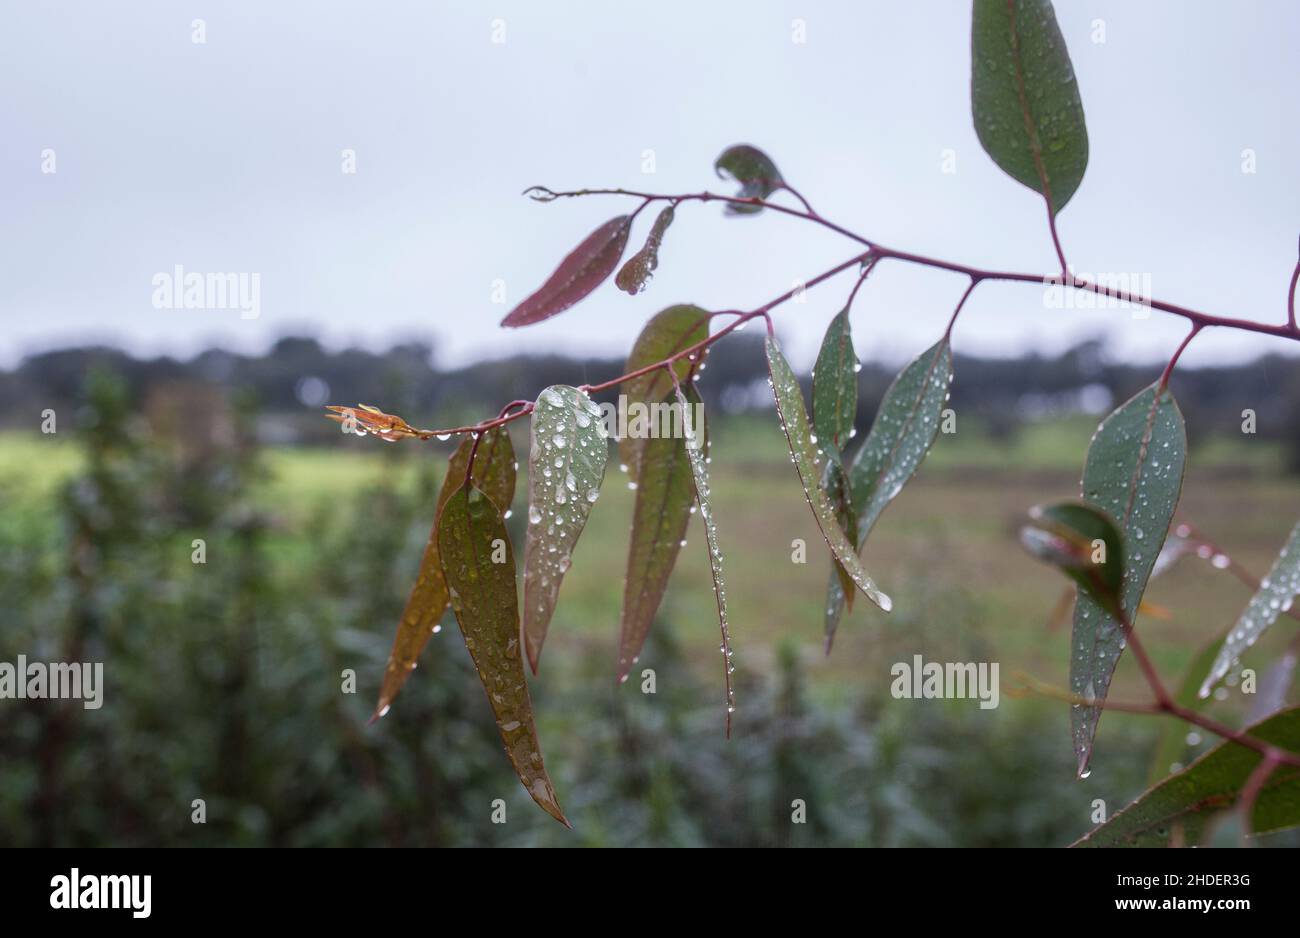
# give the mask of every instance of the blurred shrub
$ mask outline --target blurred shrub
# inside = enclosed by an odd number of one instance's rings
[[[717,684],[695,676],[662,620],[648,650],[658,669],[658,694],[611,688],[605,656],[581,662],[564,690],[540,684],[536,693],[549,766],[577,832],[567,832],[532,808],[504,760],[483,693],[453,626],[429,649],[391,716],[376,728],[365,723],[432,505],[436,480],[427,473],[414,488],[384,483],[318,507],[303,531],[288,533],[250,497],[260,477],[253,402],[200,399],[191,418],[159,400],[146,420],[129,409],[123,384],[105,372],[89,379],[79,424],[86,464],[58,500],[59,525],[33,524],[31,507],[7,496],[0,511],[0,606],[6,610],[0,659],[103,661],[106,685],[103,709],[85,710],[79,701],[0,701],[0,845],[704,845],[727,846],[1064,844],[1088,828],[1086,795],[1073,783],[1065,726],[1044,708],[1004,705],[993,720],[964,701],[905,706],[869,695],[845,710],[810,705],[796,647],[783,645],[772,682],[740,670],[742,708],[733,740],[724,741]],[[1135,794],[1146,760],[1134,755],[1132,778],[1116,777],[1116,789]],[[491,824],[491,801],[507,800],[509,824]],[[194,799],[206,802],[206,824],[191,823]],[[357,694],[340,692],[348,668],[356,670]],[[205,541],[206,564],[191,563],[195,538]],[[807,823],[791,823],[796,799],[803,802]]]

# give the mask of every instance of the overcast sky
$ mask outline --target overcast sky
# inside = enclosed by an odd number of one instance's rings
[[[854,254],[854,246],[794,218],[724,218],[718,205],[684,205],[664,244],[658,277],[634,300],[607,286],[563,316],[523,331],[501,331],[497,324],[591,228],[634,205],[610,198],[537,205],[519,196],[525,186],[621,186],[676,192],[727,186],[711,174],[714,156],[736,141],[760,145],[823,214],[892,246],[991,267],[1047,272],[1054,262],[1040,200],[997,169],[979,147],[969,112],[969,2],[924,2],[571,2],[109,2],[9,4],[0,36],[0,365],[37,350],[94,340],[121,343],[140,353],[190,353],[213,343],[255,352],[289,331],[376,348],[411,337],[432,341],[445,365],[527,349],[622,354],[648,315],[673,302],[748,309]],[[1146,275],[1156,297],[1214,313],[1280,322],[1300,228],[1300,122],[1296,100],[1300,3],[1057,0],[1058,16],[1073,58],[1087,118],[1092,156],[1083,183],[1059,222],[1075,271]],[[1165,314],[1045,309],[1039,286],[986,284],[976,292],[955,335],[959,351],[999,354],[1055,349],[1103,333],[1114,356],[1148,360],[1169,354],[1186,327]],[[855,343],[863,356],[893,359],[919,351],[939,334],[964,283],[954,276],[893,263],[879,268],[854,308]],[[155,309],[152,278],[181,264],[187,271],[258,273],[261,316],[245,321],[237,310]],[[803,366],[852,284],[847,274],[780,310],[777,327]],[[1190,350],[1187,364],[1286,349],[1279,340],[1208,332]],[[492,302],[495,280],[504,281],[507,305]],[[344,150],[354,151],[356,173],[343,173]],[[942,171],[949,149],[957,172]]]

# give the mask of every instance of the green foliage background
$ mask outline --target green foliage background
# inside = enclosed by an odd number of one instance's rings
[[[832,660],[822,660],[817,597],[826,569],[816,550],[806,569],[790,564],[787,550],[756,558],[750,547],[764,513],[743,511],[751,503],[811,525],[770,416],[761,432],[737,417],[719,428],[715,453],[719,519],[736,603],[739,712],[733,741],[723,741],[712,602],[696,526],[641,663],[656,668],[657,694],[613,685],[617,614],[629,498],[611,478],[571,572],[546,667],[532,686],[547,763],[575,832],[570,834],[533,807],[503,758],[484,696],[450,615],[386,719],[366,725],[398,615],[425,537],[443,458],[426,447],[357,441],[346,451],[260,450],[253,437],[260,418],[248,399],[187,401],[185,422],[140,413],[111,372],[95,372],[75,413],[53,437],[5,436],[0,446],[0,658],[104,660],[107,688],[99,711],[48,701],[4,701],[0,726],[0,843],[7,845],[976,845],[1062,845],[1086,831],[1093,797],[1117,807],[1141,791],[1156,727],[1117,716],[1104,730],[1092,784],[1073,782],[1064,707],[1004,697],[998,711],[980,711],[972,701],[894,701],[888,697],[888,663],[921,644],[929,658],[1003,661],[1004,671],[1019,660],[1051,677],[1062,660],[1039,620],[1009,615],[1012,608],[1047,608],[1057,582],[1043,575],[1033,595],[1008,596],[974,569],[941,573],[956,543],[993,538],[1017,555],[994,507],[943,506],[958,513],[947,527],[904,513],[892,528],[937,550],[933,576],[899,577],[914,548],[886,542],[898,565],[883,572],[907,600],[888,622],[855,611]],[[358,694],[340,693],[344,668],[356,669]],[[207,541],[207,564],[191,564],[191,541]],[[207,824],[190,823],[194,798],[206,800]],[[807,824],[789,822],[795,798],[807,802]],[[490,823],[495,798],[506,801],[508,824]],[[1163,650],[1176,667],[1191,648]],[[814,588],[788,586],[791,568]]]

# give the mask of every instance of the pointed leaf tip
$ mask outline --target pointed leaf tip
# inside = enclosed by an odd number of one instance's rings
[[[692,474],[695,496],[705,530],[720,630],[720,651],[723,657],[725,693],[725,736],[730,739],[733,713],[736,709],[736,699],[731,675],[734,670],[734,658],[731,640],[725,580],[723,574],[723,559],[712,509],[710,484],[704,446],[703,428],[686,424],[689,428],[686,432],[685,447]],[[684,415],[696,412],[679,386],[675,391],[676,400]]]
[[[621,258],[629,236],[631,216],[615,217],[597,228],[565,258],[547,281],[503,319],[502,326],[515,327],[529,325],[559,314],[587,296],[609,277]]]
[[[811,432],[799,384],[774,337],[769,334],[765,341],[770,376],[779,418],[786,435],[793,460],[815,519],[836,559],[852,579],[855,585],[884,612],[892,610],[892,600],[876,586],[861,564],[855,545],[851,544],[836,518],[834,509],[819,484],[821,473],[816,439]]]
[[[1123,578],[1120,593],[1124,612],[1131,624],[1135,619],[1152,570],[1170,528],[1181,491],[1187,443],[1182,416],[1172,393],[1153,384],[1133,397],[1104,420],[1089,445],[1082,480],[1083,500],[1113,518],[1123,538]],[[1098,704],[1071,707],[1072,737],[1081,775],[1086,772],[1111,678],[1127,642],[1121,620],[1088,592],[1080,590],[1075,603],[1071,638],[1070,689],[1075,696]]]
[[[443,506],[464,482],[473,445],[473,439],[466,436],[450,457],[434,510],[434,518],[415,582],[404,607],[382,680],[380,694],[370,722],[374,723],[386,714],[398,693],[413,671],[420,653],[436,630],[450,603],[438,546],[438,525]],[[504,427],[497,427],[483,433],[474,461],[472,475],[474,484],[483,490],[502,512],[508,511],[514,496],[516,482],[515,459],[510,437]]]
[[[851,502],[857,523],[856,546],[860,552],[884,510],[895,499],[918,470],[938,435],[953,378],[951,349],[945,337],[919,355],[898,374],[884,395],[866,439],[858,450],[848,471]],[[832,641],[846,604],[846,592],[833,571],[828,583],[824,619],[828,648]]]
[[[558,821],[570,827],[560,807],[543,760],[520,651],[519,624],[514,557],[501,511],[489,496],[466,480],[449,498],[443,508],[438,534],[439,549],[452,605],[466,645],[488,697],[507,755],[522,785],[537,804]]]

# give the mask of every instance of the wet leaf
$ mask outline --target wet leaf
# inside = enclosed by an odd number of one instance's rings
[[[1031,522],[1022,529],[1021,540],[1027,550],[1039,559],[1055,566],[1072,579],[1093,602],[1112,612],[1118,612],[1123,578],[1122,566],[1124,555],[1122,536],[1109,516],[1093,506],[1071,503],[1062,503],[1057,505],[1036,507],[1030,511]]]
[[[1297,524],[1270,571],[1230,632],[1219,655],[1200,689],[1200,696],[1207,697],[1215,684],[1222,679],[1239,660],[1241,656],[1281,614],[1290,610],[1300,592],[1300,524]]]
[[[953,376],[950,345],[945,337],[904,367],[884,395],[870,431],[849,468],[849,478],[852,501],[857,518],[857,545],[859,552],[883,511],[913,476],[928,453],[938,433]],[[826,647],[829,651],[844,608],[845,593],[833,573],[828,586],[825,614]]]
[[[529,501],[527,534],[525,546],[523,631],[529,663],[536,673],[545,636],[557,602],[560,585],[571,564],[572,551],[598,497],[608,455],[606,432],[600,409],[584,392],[570,386],[553,385],[539,394],[532,417],[529,465]]]
[[[684,436],[644,439],[640,460],[621,617],[618,681],[624,681],[637,660],[658,610],[687,529],[696,494]],[[694,417],[693,425],[706,441],[702,404],[693,386],[687,386],[686,395]],[[678,407],[675,395],[664,400]]]
[[[784,181],[772,160],[758,148],[745,144],[731,146],[721,154],[715,162],[715,171],[720,178],[731,178],[742,184],[736,197],[763,200],[784,186]],[[727,203],[726,212],[730,214],[756,214],[762,210],[762,206]]]
[[[1082,482],[1083,498],[1109,515],[1117,522],[1124,539],[1124,578],[1121,591],[1124,613],[1134,620],[1152,570],[1170,528],[1181,490],[1185,458],[1186,440],[1182,416],[1171,393],[1152,384],[1106,418],[1097,431],[1089,447]],[[1076,696],[1101,703],[1106,699],[1112,675],[1127,641],[1120,620],[1083,592],[1077,598],[1073,619],[1071,647],[1070,688]],[[1086,773],[1101,712],[1100,706],[1078,705],[1071,710],[1072,735],[1080,775]]]
[[[841,456],[832,442],[822,446],[827,458],[824,468],[821,486],[834,510],[836,519],[851,544],[858,544],[858,525],[856,511],[853,506],[847,472]],[[832,555],[832,575],[838,581],[841,600],[845,609],[851,612],[856,591],[851,575]]]
[[[1197,760],[1185,770],[1162,781],[1073,845],[1080,847],[1169,847],[1177,831],[1182,843],[1198,844],[1208,823],[1222,812],[1236,807],[1242,788],[1263,757],[1257,751],[1227,740]],[[1252,812],[1251,830],[1257,834],[1300,825],[1300,768],[1279,764],[1260,790]],[[1248,735],[1300,755],[1300,708],[1291,708],[1245,730]]]
[[[466,482],[449,497],[442,511],[438,540],[452,607],[492,708],[507,755],[524,787],[539,807],[568,827],[544,765],[521,656],[514,558],[501,510],[483,491]],[[500,555],[504,547],[504,562],[494,562]]]
[[[972,105],[974,124],[982,146],[998,166],[1024,185],[1044,195],[1056,214],[1067,204],[1082,180],[1088,162],[1088,139],[1080,95],[1068,51],[1049,0],[974,0],[972,30]]]
[[[824,443],[828,442],[842,448],[848,441],[856,416],[858,363],[853,347],[847,307],[833,318],[826,332],[815,364],[813,380],[813,420],[816,436]]]
[[[770,376],[778,413],[797,470],[814,517],[835,557],[859,589],[886,613],[893,607],[890,598],[878,589],[861,564],[856,548],[849,540],[836,518],[834,509],[820,485],[821,473],[816,440],[809,425],[799,384],[774,337],[769,335],[766,339],[766,350]]]
[[[434,519],[420,565],[416,581],[406,602],[385,670],[373,720],[383,716],[415,667],[420,653],[437,627],[449,604],[449,598],[438,549],[438,519],[446,502],[464,482],[474,438],[466,436],[451,456],[434,511]],[[476,453],[472,473],[474,484],[485,492],[502,512],[508,511],[514,496],[516,480],[515,458],[509,435],[503,427],[496,427],[483,434]]]
[[[592,292],[612,273],[622,256],[629,236],[631,216],[619,216],[601,225],[567,256],[543,286],[517,306],[501,323],[506,327],[517,327],[531,324],[547,319],[571,307]]]
[[[674,207],[670,205],[661,211],[654,222],[643,247],[628,260],[619,271],[615,279],[616,287],[632,296],[643,290],[657,268],[658,262],[658,253],[664,234],[674,218]]]
[[[1256,722],[1264,719],[1280,710],[1285,706],[1293,683],[1300,654],[1294,644],[1284,650],[1280,658],[1271,665],[1259,679],[1259,684],[1246,718],[1246,722]]]
[[[731,676],[734,670],[734,656],[731,644],[725,581],[722,567],[723,561],[716,524],[712,511],[710,486],[704,445],[696,446],[694,434],[703,431],[692,428],[687,435],[686,453],[690,465],[696,499],[704,526],[720,627],[720,649],[724,665],[725,701],[725,734],[730,739],[732,718],[736,708],[736,700]],[[681,390],[676,388],[676,399],[680,407],[687,411],[690,403]]]
[[[683,304],[671,306],[661,311],[649,320],[636,340],[627,360],[625,374],[658,362],[695,345],[707,338],[709,329],[709,313],[697,306]],[[621,391],[629,410],[634,405],[661,401],[673,392],[673,381],[667,370],[662,368],[622,383]],[[630,481],[637,482],[640,451],[647,441],[647,437],[626,435],[619,440],[620,462],[627,467]],[[703,360],[706,350],[702,350],[693,362],[686,357],[674,363],[673,368],[680,381],[685,381],[689,375]]]

